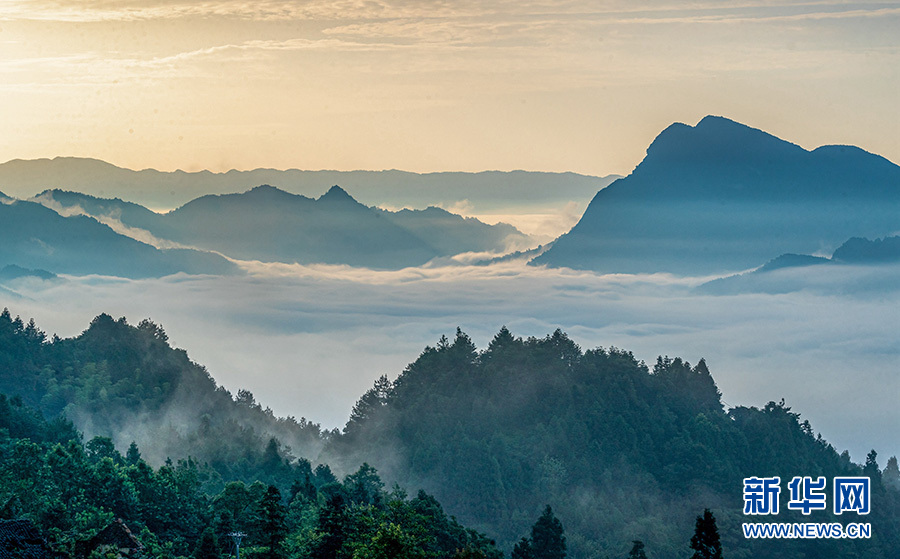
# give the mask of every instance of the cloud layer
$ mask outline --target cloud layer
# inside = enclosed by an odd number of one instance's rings
[[[544,336],[559,326],[584,348],[616,346],[630,350],[651,364],[658,355],[680,356],[692,362],[706,358],[728,405],[758,405],[783,398],[840,450],[847,447],[858,461],[873,447],[886,457],[900,452],[895,435],[900,419],[895,397],[900,390],[897,304],[900,300],[897,267],[861,268],[846,267],[828,278],[815,271],[795,270],[777,294],[758,293],[717,296],[699,294],[693,289],[708,278],[606,275],[525,267],[521,262],[483,267],[461,265],[380,272],[343,267],[245,263],[250,275],[236,278],[174,276],[160,280],[132,281],[96,277],[74,278],[53,285],[31,280],[10,285],[20,296],[1,295],[13,313],[35,318],[41,327],[64,336],[76,335],[100,311],[128,318],[133,324],[146,316],[164,325],[173,343],[183,349],[229,389],[250,388],[261,402],[283,415],[303,416],[328,426],[343,426],[354,402],[381,373],[393,378],[428,345],[462,327],[482,349],[503,324],[521,336]]]

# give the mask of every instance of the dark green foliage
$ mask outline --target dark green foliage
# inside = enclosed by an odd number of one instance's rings
[[[563,527],[560,521],[554,516],[550,505],[547,505],[541,515],[532,528],[531,535],[531,548],[535,559],[564,559],[566,556],[566,540]]]
[[[561,522],[554,516],[551,508],[548,504],[541,515],[532,527],[530,538],[524,537],[514,545],[511,556],[512,559],[564,559],[566,555],[566,540]]]
[[[518,558],[559,557],[567,547],[572,556],[620,555],[637,530],[655,556],[680,556],[694,520],[690,511],[716,507],[722,542],[733,557],[800,557],[887,556],[900,546],[900,497],[896,459],[881,474],[873,451],[863,469],[835,450],[782,402],[725,411],[706,363],[661,357],[651,370],[625,351],[614,348],[583,351],[560,330],[543,338],[516,338],[504,327],[482,352],[462,330],[429,348],[392,383],[383,376],[360,400],[343,432],[323,433],[310,422],[277,419],[245,390],[232,397],[181,351],[170,348],[164,330],[148,320],[136,327],[102,314],[78,338],[48,340],[32,321],[26,324],[6,311],[0,314],[0,387],[16,391],[13,397],[0,396],[0,518],[29,517],[64,550],[105,527],[114,516],[122,516],[157,557],[184,556],[195,553],[205,529],[213,527],[221,554],[231,554],[229,531],[247,532],[247,553],[295,557],[497,557],[495,542],[449,518],[438,500],[463,523],[494,535]],[[869,475],[873,480],[872,539],[853,541],[760,541],[741,537],[741,479],[751,475],[812,476]],[[52,415],[63,410],[115,438],[92,437],[85,445],[71,423],[59,419],[48,422],[28,404]],[[279,435],[290,437],[292,449],[327,447],[321,456],[345,476],[342,483],[329,466],[293,457]],[[183,434],[164,430],[167,409],[190,409]],[[135,442],[120,428],[139,415],[153,436]],[[545,510],[530,537],[519,541],[522,530],[548,501],[556,503],[556,511]],[[796,511],[784,511],[779,521],[805,521]],[[427,489],[410,500],[400,487]],[[813,521],[842,520],[823,510]],[[376,466],[396,488],[387,493]]]
[[[628,559],[647,559],[647,556],[645,552],[645,546],[643,542],[639,540],[635,540],[627,558]]]
[[[287,534],[287,526],[285,521],[286,511],[281,501],[281,494],[277,487],[269,485],[257,506],[256,517],[258,525],[257,529],[261,543],[266,550],[259,556],[264,559],[281,559],[285,557],[284,546],[284,541]]]
[[[885,468],[882,474],[882,479],[885,487],[897,490],[900,490],[900,468],[898,468],[898,461],[896,456],[891,456],[888,460]]]
[[[710,509],[705,509],[703,514],[697,517],[696,522],[695,532],[690,541],[690,547],[694,552],[690,559],[722,559],[722,547],[715,518]]]
[[[204,368],[190,361],[184,350],[170,348],[164,328],[147,319],[135,326],[105,314],[98,315],[81,335],[71,339],[49,338],[31,321],[25,323],[5,310],[0,315],[0,393],[10,394],[52,418],[63,413],[80,425],[90,427],[92,433],[110,437],[120,449],[132,442],[134,432],[149,433],[139,446],[128,452],[124,460],[132,465],[142,458],[159,465],[169,456],[191,456],[208,464],[225,479],[262,480],[285,489],[303,473],[290,464],[294,457],[284,449],[287,444],[297,453],[317,454],[325,435],[318,426],[305,420],[276,418],[270,409],[263,409],[248,391],[240,391],[236,397],[219,387]],[[62,420],[49,423],[47,434],[28,433],[32,437],[53,437],[61,443],[73,436],[74,430]],[[21,425],[11,425],[13,436],[28,428],[27,421]],[[8,404],[0,401],[0,422]]]
[[[511,553],[511,559],[536,559],[531,545],[531,541],[527,537],[523,537],[520,541],[515,544]]]
[[[449,519],[434,498],[422,492],[410,501],[402,491],[386,493],[378,473],[366,463],[340,483],[329,483],[316,490],[308,461],[298,461],[297,469],[305,472],[288,510],[277,487],[257,482],[247,485],[241,481],[209,483],[218,474],[190,459],[181,459],[154,469],[142,459],[135,443],[124,458],[108,438],[96,437],[83,446],[77,433],[65,445],[45,437],[54,430],[33,410],[0,394],[3,425],[0,429],[0,518],[26,518],[33,521],[55,548],[70,552],[109,525],[115,517],[122,518],[145,546],[147,556],[165,558],[221,559],[234,553],[229,532],[238,531],[247,533],[241,555],[263,559],[337,557],[379,559],[431,559],[456,557],[494,559],[503,558],[490,539]],[[20,434],[34,433],[34,438],[10,438],[8,426],[17,426]],[[317,468],[317,479],[334,478],[329,467]],[[208,493],[211,487],[223,487],[218,492]],[[271,447],[273,456],[281,456]]]
[[[367,461],[404,486],[421,486],[433,494],[464,523],[496,535],[502,547],[512,551],[519,540],[523,523],[552,498],[554,511],[566,526],[568,551],[574,556],[615,555],[634,537],[634,527],[653,526],[641,533],[643,542],[659,556],[676,556],[683,551],[685,535],[693,530],[693,511],[713,506],[719,511],[724,543],[733,555],[768,556],[776,546],[785,553],[838,557],[849,548],[889,550],[899,530],[885,527],[877,540],[853,542],[748,540],[742,536],[742,478],[755,475],[778,476],[787,481],[794,475],[862,475],[862,468],[842,457],[784,402],[724,410],[718,389],[703,358],[695,366],[679,358],[660,357],[651,369],[628,352],[616,348],[583,350],[559,330],[543,338],[517,338],[503,327],[484,350],[478,351],[466,334],[458,330],[453,339],[442,337],[434,347],[428,347],[389,387],[381,380],[360,403],[343,432],[329,441],[325,456],[348,469]],[[872,518],[889,517],[896,505],[885,502]],[[784,521],[801,521],[795,511],[784,511]],[[840,521],[828,512],[822,512],[821,522]]]
[[[865,464],[863,468],[863,475],[870,478],[873,490],[878,489],[883,489],[882,476],[881,471],[877,463],[877,453],[873,448],[867,455]]]
[[[221,555],[219,551],[219,547],[215,533],[212,528],[206,528],[201,535],[200,541],[194,553],[194,559],[220,559]]]

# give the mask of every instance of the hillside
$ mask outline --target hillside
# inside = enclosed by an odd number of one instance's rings
[[[727,557],[838,557],[897,549],[900,533],[888,520],[900,511],[897,492],[878,496],[880,512],[869,517],[880,540],[850,543],[821,540],[802,542],[747,540],[742,536],[742,479],[754,475],[778,475],[788,480],[795,475],[860,475],[864,470],[836,451],[784,403],[724,410],[720,395],[703,359],[693,366],[678,358],[661,357],[651,369],[627,352],[614,348],[583,351],[560,331],[542,338],[519,339],[503,328],[485,350],[478,351],[466,335],[458,331],[455,340],[441,339],[436,347],[429,347],[393,382],[383,378],[359,400],[341,436],[331,440],[324,454],[331,463],[367,461],[401,485],[424,486],[463,522],[497,535],[502,547],[510,548],[528,520],[548,501],[564,523],[573,556],[623,557],[634,540],[642,540],[653,557],[680,557],[695,515],[707,507],[714,509]],[[848,521],[823,512],[808,519],[817,522]],[[799,516],[788,511],[778,521],[799,521]],[[873,456],[866,474],[877,471]]]
[[[117,233],[107,226],[87,216],[64,217],[40,204],[26,201],[15,201],[8,204],[0,204],[0,267],[11,265],[76,275],[95,274],[134,278],[159,277],[180,272],[192,274],[230,274],[238,271],[236,266],[219,255],[195,250],[181,249],[162,250]]]
[[[96,317],[82,334],[73,338],[48,338],[33,322],[25,323],[5,310],[0,315],[0,393],[17,396],[50,418],[62,413],[90,437],[97,435],[111,437],[118,448],[125,449],[133,440],[138,442],[146,459],[160,465],[167,457],[191,457],[208,463],[226,479],[271,480],[267,477],[265,452],[272,437],[278,440],[277,450],[284,455],[317,456],[324,435],[318,426],[304,419],[278,418],[268,409],[263,409],[246,390],[234,395],[218,386],[203,367],[190,361],[185,351],[171,348],[162,327],[145,320],[134,326],[104,314]]]
[[[878,237],[894,233],[900,225],[900,167],[883,158],[851,146],[824,146],[810,151],[753,128],[719,117],[707,116],[694,126],[675,123],[660,133],[647,150],[647,155],[631,174],[597,193],[579,222],[549,250],[534,260],[534,264],[611,272],[636,273],[668,272],[687,275],[743,271],[782,253],[809,253],[833,249],[850,237]]]
[[[263,185],[239,194],[212,195],[202,196],[166,214],[158,214],[139,205],[117,199],[102,199],[78,193],[55,190],[45,191],[34,200],[63,212],[83,212],[102,220],[114,220],[130,228],[143,231],[164,242],[219,252],[238,259],[270,262],[343,264],[381,269],[392,269],[421,265],[433,259],[468,252],[503,252],[511,245],[529,245],[530,239],[511,226],[503,224],[489,225],[472,218],[467,219],[438,208],[392,212],[362,205],[340,187],[334,186],[317,199],[289,193],[274,187]]]
[[[357,472],[357,480],[431,493],[458,521],[496,539],[500,548],[510,550],[548,503],[563,523],[571,556],[624,556],[634,540],[643,540],[651,557],[682,557],[695,517],[706,508],[714,510],[728,556],[763,558],[885,556],[900,546],[900,533],[894,520],[900,515],[900,498],[893,469],[879,470],[875,451],[861,467],[839,453],[783,402],[726,410],[706,363],[660,357],[651,369],[619,348],[582,350],[559,330],[543,338],[516,338],[504,327],[481,352],[462,331],[429,347],[392,382],[383,376],[357,403],[343,432],[325,432],[307,420],[277,419],[244,390],[232,397],[181,350],[171,348],[161,327],[145,320],[136,327],[102,314],[78,337],[48,339],[33,322],[26,323],[4,311],[0,316],[0,391],[41,409],[49,418],[61,411],[89,435],[112,436],[105,453],[121,452],[135,440],[144,460],[160,465],[165,458],[191,456],[211,480],[262,481],[285,489],[295,481],[302,492],[304,471],[312,462],[327,463],[342,475]],[[865,518],[877,536],[869,540],[747,540],[741,535],[743,477],[868,475],[873,481],[872,513]],[[773,521],[852,522],[858,517],[816,510],[808,517],[786,509]]]
[[[155,468],[145,461],[138,446],[132,443],[123,455],[105,437],[95,437],[84,444],[71,423],[59,418],[49,422],[17,398],[0,394],[0,539],[4,556],[19,558],[43,557],[72,558],[117,556],[102,544],[132,548],[118,556],[209,559],[229,558],[235,550],[229,534],[241,531],[243,538],[241,552],[245,557],[315,559],[326,557],[501,559],[503,555],[486,536],[464,527],[446,513],[434,498],[421,491],[411,498],[400,490],[386,491],[376,471],[366,464],[340,481],[325,464],[313,469],[307,460],[283,461],[272,452],[268,469],[283,474],[278,486],[257,480],[249,484],[226,477],[186,456]]]

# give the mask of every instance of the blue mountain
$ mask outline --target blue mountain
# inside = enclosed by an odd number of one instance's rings
[[[269,262],[342,264],[380,269],[394,269],[424,264],[432,259],[466,252],[503,251],[510,240],[526,244],[529,238],[507,224],[488,225],[475,219],[461,217],[438,208],[392,212],[362,205],[337,185],[316,199],[290,193],[265,184],[243,193],[202,196],[166,214],[158,214],[134,203],[57,190],[46,191],[36,198],[50,207],[78,208],[91,216],[116,218],[127,226],[148,231],[158,238],[193,247],[220,252],[234,258]]]
[[[779,253],[811,253],[834,248],[849,237],[882,237],[900,229],[900,167],[883,158],[852,146],[826,146],[809,151],[767,133],[721,117],[707,116],[694,126],[676,123],[664,130],[648,148],[646,157],[629,176],[618,180],[596,194],[576,227],[556,241],[553,247],[531,262],[535,264],[610,272],[639,273],[667,272],[689,275],[720,273],[749,269]]]
[[[238,271],[236,266],[219,255],[193,250],[180,249],[162,250],[117,233],[107,226],[87,216],[64,217],[54,211],[36,203],[24,201],[0,204],[0,268],[11,265],[28,269],[52,270],[53,272],[77,275],[95,274],[134,278],[159,277],[180,272],[196,274],[226,274]]]

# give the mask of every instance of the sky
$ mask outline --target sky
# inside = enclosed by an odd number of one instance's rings
[[[639,162],[650,139],[674,120],[693,124],[707,114],[720,114],[812,148],[825,143],[853,144],[900,162],[900,114],[895,103],[900,83],[900,2],[864,2],[545,0],[444,1],[436,0],[4,0],[0,5],[0,161],[69,155],[99,158],[124,167],[220,171],[261,167],[315,169],[400,169],[419,172],[501,170],[573,171],[592,175],[626,174]]]
[[[629,174],[656,135],[674,121],[694,124],[707,114],[723,115],[811,149],[824,144],[853,144],[900,163],[900,2],[661,1],[397,0],[0,0],[0,161],[60,156],[93,157],[133,169],[225,171],[232,168],[399,169],[418,172],[503,170],[570,171],[592,175]],[[427,267],[385,273],[324,266],[250,265],[252,274],[242,277],[176,277],[136,281],[88,276],[49,284],[24,282],[3,296],[3,306],[62,336],[77,335],[100,312],[163,323],[172,340],[230,390],[248,388],[280,415],[304,416],[329,428],[343,425],[354,402],[381,373],[394,379],[425,347],[461,325],[482,348],[504,323],[517,335],[544,336],[560,326],[584,348],[617,345],[652,363],[662,353],[696,362],[705,357],[728,405],[762,405],[783,398],[839,448],[861,461],[872,446],[884,457],[898,453],[898,306],[897,269],[853,270],[819,278],[812,269],[787,272],[770,291],[714,296],[693,291],[703,278],[604,275],[508,265]]]

